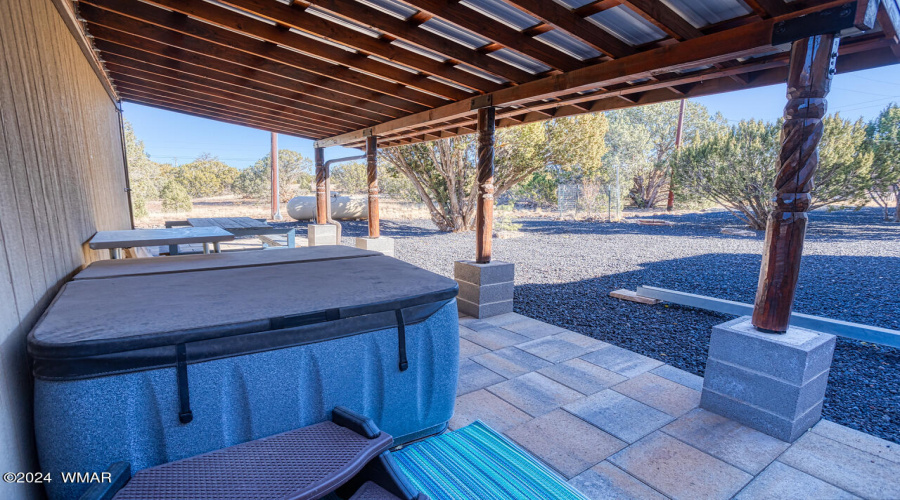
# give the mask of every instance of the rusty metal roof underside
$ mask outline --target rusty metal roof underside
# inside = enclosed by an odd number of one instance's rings
[[[773,45],[773,37],[787,20],[850,8],[858,26],[843,33],[837,72],[851,71],[900,62],[900,0],[661,0],[78,0],[78,14],[121,100],[315,140],[319,146],[363,147],[366,136],[378,135],[380,146],[387,147],[474,132],[475,108],[495,105],[500,127],[558,117],[757,87],[785,81],[789,44]]]

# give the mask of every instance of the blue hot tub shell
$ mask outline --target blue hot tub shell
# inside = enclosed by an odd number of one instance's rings
[[[116,272],[88,272],[65,287],[28,339],[35,372],[35,429],[41,467],[44,472],[100,472],[116,461],[128,461],[137,470],[327,420],[333,407],[344,406],[368,416],[400,443],[444,430],[453,412],[458,368],[458,326],[455,282],[388,257],[366,252],[328,259],[328,251],[299,249],[297,260],[284,262],[287,250],[267,252],[280,262],[227,266],[221,257],[184,266],[171,259],[152,273],[153,264],[138,261],[133,273],[119,263]],[[77,498],[88,485],[53,481],[47,486],[51,498]],[[184,346],[184,363],[179,363],[179,346]]]

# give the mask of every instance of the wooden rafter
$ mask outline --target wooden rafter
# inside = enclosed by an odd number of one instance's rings
[[[94,31],[101,34],[95,36],[95,44],[104,54],[117,55],[139,62],[143,62],[208,79],[212,82],[223,82],[292,100],[298,108],[323,114],[329,117],[354,121],[349,115],[355,114],[360,118],[378,122],[401,115],[399,111],[353,96],[343,94],[251,68],[163,44],[118,33],[113,34],[119,40],[115,42],[99,38],[107,28],[93,26]]]
[[[324,86],[349,93],[351,87],[366,91],[382,93],[381,98],[373,95],[371,100],[377,101],[403,109],[409,105],[434,106],[447,101],[438,97],[335,64],[203,22],[139,2],[123,2],[116,0],[85,0],[82,5],[81,13],[89,22],[145,38],[177,46],[189,45],[196,48],[187,50],[234,60],[241,53],[251,66],[262,66],[268,61],[283,67],[293,67],[297,71],[316,74]]]
[[[216,95],[227,96],[235,101],[267,108],[276,113],[282,113],[336,127],[344,127],[357,128],[374,124],[372,120],[346,118],[342,116],[330,116],[327,109],[304,105],[300,102],[271,93],[257,90],[248,86],[237,85],[198,76],[192,73],[171,69],[165,62],[161,65],[112,53],[105,53],[106,66],[111,71],[133,73],[143,78],[151,79],[162,78],[169,82],[176,82],[180,86],[192,90],[211,92]]]
[[[223,8],[213,8],[201,0],[149,0],[153,3],[190,15],[256,36],[268,41],[285,45],[323,57],[331,58],[340,57],[347,61],[336,61],[349,66],[356,61],[371,69],[365,70],[411,86],[413,80],[425,85],[423,89],[450,98],[466,94],[459,90],[427,78],[427,74],[437,76],[474,90],[483,91],[495,90],[501,87],[493,82],[397,46],[382,38],[374,38],[326,19],[309,13],[299,5],[289,6],[281,3],[264,0],[223,0],[223,3],[274,22],[275,26],[248,17]],[[289,27],[351,47],[362,52],[354,55],[284,29]],[[426,74],[413,76],[408,71],[383,64],[371,59],[369,55],[380,57],[415,69]]]
[[[511,0],[511,3],[534,17],[542,19],[544,23],[553,25],[573,35],[592,47],[612,57],[620,57],[632,54],[636,51],[630,46],[604,30],[600,29],[594,24],[553,1],[535,0]]]
[[[536,79],[531,74],[478,51],[470,49],[419,27],[429,16],[413,16],[405,21],[353,0],[311,0],[312,4],[345,18],[364,23],[390,35],[434,52],[442,54],[456,61],[468,63],[482,70],[515,83],[519,83]]]

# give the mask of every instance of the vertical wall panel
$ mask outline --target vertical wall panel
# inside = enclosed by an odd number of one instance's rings
[[[0,446],[0,471],[38,471],[33,443],[31,390],[32,384],[26,361],[24,337],[62,284],[78,269],[104,255],[87,249],[86,243],[97,230],[129,228],[130,222],[117,109],[51,0],[0,0]],[[0,498],[41,498],[41,489],[0,483]]]

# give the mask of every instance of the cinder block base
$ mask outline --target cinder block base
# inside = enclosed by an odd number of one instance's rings
[[[385,255],[393,257],[394,255],[394,241],[392,238],[384,237],[375,238],[363,237],[356,237],[356,248],[380,252]]]
[[[329,224],[310,224],[308,227],[308,246],[336,245],[338,244],[336,236],[336,226]]]
[[[833,335],[791,326],[785,334],[760,333],[752,325],[749,317],[742,317],[714,327],[711,338],[700,406],[784,441],[793,442],[820,419],[829,370],[836,341]]]
[[[514,264],[502,262],[493,262],[486,264],[478,264],[473,261],[456,261],[454,267],[454,276],[459,285],[458,308],[461,313],[478,318],[483,318],[513,312],[514,276]]]

